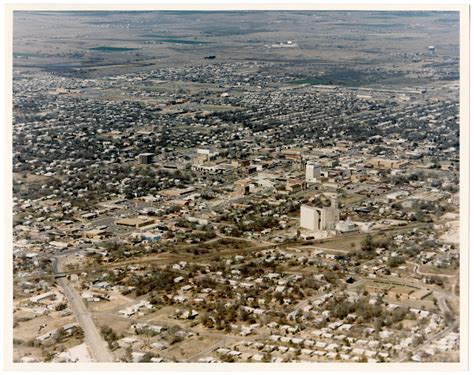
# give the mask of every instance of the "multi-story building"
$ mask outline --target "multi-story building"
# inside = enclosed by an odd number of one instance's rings
[[[321,168],[319,163],[312,162],[308,162],[306,165],[306,169],[305,180],[310,183],[316,182],[319,180],[321,172]]]
[[[139,155],[139,160],[140,164],[151,164],[153,161],[154,154],[150,153],[144,153]]]
[[[337,206],[337,198],[333,197],[331,200],[331,206],[319,208],[320,207],[313,207],[306,205],[302,205],[300,209],[300,226],[303,228],[313,232],[324,232],[331,231],[335,230],[336,224],[339,220],[339,210]]]

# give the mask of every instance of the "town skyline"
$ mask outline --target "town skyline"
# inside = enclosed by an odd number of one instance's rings
[[[460,319],[461,311],[460,165],[460,38],[460,12],[451,11],[393,11],[271,10],[267,11],[15,11],[13,31],[13,354],[15,363],[284,363],[461,363]]]

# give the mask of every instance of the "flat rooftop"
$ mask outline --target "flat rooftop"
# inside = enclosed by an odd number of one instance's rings
[[[152,219],[132,218],[124,218],[126,219],[121,219],[116,222],[117,225],[134,226],[134,227],[138,226],[142,226],[153,223],[155,221]]]

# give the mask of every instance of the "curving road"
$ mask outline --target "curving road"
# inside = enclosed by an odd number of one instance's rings
[[[409,361],[411,357],[410,356],[418,353],[422,350],[423,350],[435,341],[440,339],[449,333],[455,328],[459,326],[459,322],[457,318],[453,323],[446,328],[440,332],[434,335],[428,339],[420,345],[413,350],[411,354],[406,354],[398,358],[399,359],[394,362],[400,363],[401,362],[405,362]]]
[[[437,276],[449,278],[452,278],[458,276],[455,274],[449,274],[435,273],[431,273],[421,272],[420,270],[421,266],[415,262],[407,261],[406,263],[410,264],[414,266],[414,272],[420,275],[431,276]]]

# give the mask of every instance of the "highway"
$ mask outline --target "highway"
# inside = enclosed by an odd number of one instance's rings
[[[108,349],[107,344],[101,337],[94,322],[90,313],[85,306],[80,296],[75,289],[68,284],[66,278],[62,277],[57,279],[57,283],[61,287],[78,322],[84,332],[86,342],[91,353],[92,358],[97,362],[113,362],[114,360]],[[62,273],[60,259],[53,257],[53,270],[55,274]]]

